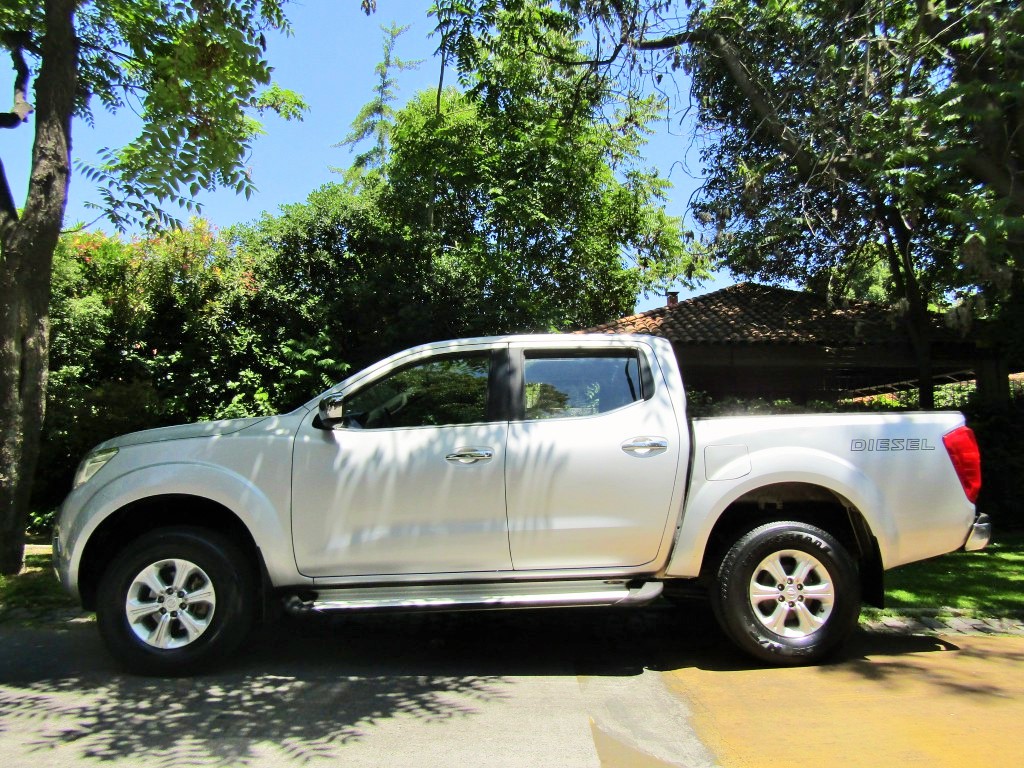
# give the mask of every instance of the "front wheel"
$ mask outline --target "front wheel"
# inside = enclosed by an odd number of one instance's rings
[[[114,657],[131,671],[152,674],[190,674],[231,653],[246,635],[252,620],[252,592],[247,563],[231,543],[216,533],[192,528],[159,529],[143,536],[113,560],[100,582],[97,598],[97,616],[100,633]]]
[[[842,545],[827,532],[808,524],[784,521],[762,525],[739,538],[728,551],[718,567],[716,584],[711,592],[714,612],[724,631],[744,651],[762,661],[780,665],[810,664],[819,661],[844,641],[855,627],[860,609],[860,590],[855,563]]]

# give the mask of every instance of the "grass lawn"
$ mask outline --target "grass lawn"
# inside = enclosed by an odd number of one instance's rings
[[[993,543],[983,550],[975,552],[955,552],[936,558],[908,565],[886,572],[886,610],[866,609],[863,615],[867,617],[908,613],[920,615],[961,615],[972,617],[1024,618],[1024,533],[995,535]]]
[[[23,571],[15,576],[0,576],[0,620],[8,619],[29,620],[40,618],[53,611],[78,608],[76,601],[64,592],[57,580],[51,567],[49,555],[26,555]]]

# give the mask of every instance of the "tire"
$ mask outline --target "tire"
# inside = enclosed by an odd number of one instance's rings
[[[799,522],[781,521],[760,526],[738,539],[727,552],[719,565],[716,582],[711,591],[713,610],[723,630],[738,647],[758,660],[775,665],[795,666],[819,662],[844,642],[856,625],[860,609],[860,589],[856,566],[852,558],[836,539],[821,529]]]
[[[213,664],[238,647],[252,624],[254,595],[249,565],[239,552],[226,538],[213,532],[195,528],[167,528],[145,534],[116,556],[100,581],[97,597],[97,619],[101,636],[115,659],[130,671],[143,674],[170,675],[192,674]]]

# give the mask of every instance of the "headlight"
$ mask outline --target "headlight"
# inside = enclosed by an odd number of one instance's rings
[[[118,448],[109,448],[89,454],[82,462],[79,466],[73,482],[72,490],[76,489],[90,479],[108,462],[118,453]]]

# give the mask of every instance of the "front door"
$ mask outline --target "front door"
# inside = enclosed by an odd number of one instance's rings
[[[297,564],[301,573],[315,577],[450,573],[511,569],[504,490],[504,469],[508,426],[496,411],[489,381],[493,355],[487,351],[439,355],[397,368],[345,395],[345,424],[334,429],[322,428],[312,413],[297,433],[293,467],[293,539]]]

